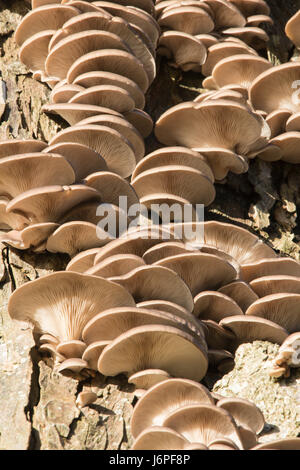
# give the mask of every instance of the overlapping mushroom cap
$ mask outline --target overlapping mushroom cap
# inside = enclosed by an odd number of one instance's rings
[[[125,179],[107,170],[106,162],[99,153],[82,144],[67,142],[58,143],[49,147],[43,142],[28,140],[1,141],[0,148],[0,221],[2,230],[1,241],[21,249],[31,249],[38,251],[64,252],[72,256],[85,249],[101,246],[119,234],[119,221],[125,217],[125,227],[128,216],[119,208],[119,195],[127,195],[131,204],[137,203],[138,199],[134,190]],[[115,225],[116,233],[107,233],[97,226],[105,215],[104,207],[115,215]]]
[[[253,404],[247,400],[236,398],[214,398],[203,385],[189,380],[179,379],[170,379],[153,386],[141,397],[134,409],[131,421],[131,431],[135,440],[132,449],[139,450],[148,450],[167,449],[180,450],[195,449],[212,450],[221,449],[226,450],[249,449],[257,444],[257,436],[262,430],[264,426],[264,418],[260,410]]]

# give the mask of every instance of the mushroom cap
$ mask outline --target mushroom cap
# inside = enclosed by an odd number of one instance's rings
[[[238,429],[232,417],[227,411],[213,405],[198,404],[196,405],[188,405],[174,411],[164,420],[163,425],[172,429],[180,434],[190,442],[197,442],[208,445],[217,439],[228,438],[232,440],[241,450],[243,447]]]
[[[246,282],[250,282],[254,279],[265,276],[278,275],[296,276],[300,276],[300,263],[292,258],[285,257],[281,258],[271,258],[258,260],[255,262],[244,264],[241,267],[241,276]]]
[[[33,251],[38,252],[45,251],[46,249],[45,243],[48,238],[59,226],[58,224],[54,223],[40,223],[36,224],[33,224],[26,227],[22,230],[13,230],[1,236],[1,242],[9,245],[14,247],[18,249],[33,249]]]
[[[266,24],[273,25],[274,23],[271,17],[267,15],[254,15],[247,17],[247,26],[253,27],[252,26],[256,27],[260,27],[262,24]]]
[[[205,4],[209,5],[213,13],[213,18],[215,25],[215,29],[221,29],[231,27],[242,27],[246,25],[246,19],[238,8],[234,5],[227,1],[221,0],[205,0]]]
[[[179,241],[171,241],[169,242],[165,242],[155,245],[144,252],[143,259],[146,264],[152,264],[157,262],[165,258],[181,254],[188,253],[189,249],[183,242]]]
[[[271,130],[271,138],[275,137],[280,134],[285,132],[286,128],[286,125],[288,121],[289,117],[293,116],[290,110],[280,109],[276,109],[266,116],[266,121],[269,126]],[[298,130],[296,129],[286,129],[289,130]]]
[[[277,294],[271,294],[259,299],[250,306],[246,311],[246,315],[251,315],[258,316],[276,323],[286,329],[290,333],[292,333],[300,330],[300,294],[286,293],[279,293]]]
[[[28,139],[24,140],[18,139],[13,139],[11,140],[4,140],[0,142],[0,159],[11,156],[21,154],[33,153],[37,152],[41,152],[47,147],[46,143],[38,140]]]
[[[234,419],[237,425],[249,429],[256,434],[259,434],[263,430],[265,423],[264,417],[262,413],[258,407],[253,403],[246,399],[235,397],[229,398],[225,397],[218,401],[217,406],[228,411],[229,413]]]
[[[226,355],[228,358],[228,351],[234,350],[235,346],[234,341],[235,341],[235,337],[233,333],[226,329],[220,324],[212,320],[201,320],[201,324],[203,324],[205,329],[205,339],[207,343],[209,350],[223,350],[227,351]],[[231,318],[230,316],[226,318]],[[235,318],[236,316],[232,317]]]
[[[175,165],[181,165],[193,168],[201,172],[214,183],[214,176],[210,167],[203,156],[197,152],[191,150],[187,148],[177,146],[179,147],[168,147],[159,149],[145,156],[137,165],[132,175],[132,179],[134,179],[139,175],[145,171],[154,168],[158,168],[162,166]]]
[[[174,270],[159,266],[154,266],[142,266],[133,270],[126,275],[110,278],[113,280],[123,286],[132,294],[136,301],[139,302],[146,300],[165,300],[173,302],[185,308],[189,311],[192,311],[193,307],[193,299],[189,288],[178,274]]]
[[[45,72],[45,62],[47,58],[48,52],[48,47],[55,30],[43,30],[29,37],[22,45],[20,49],[19,54],[20,61],[26,65],[31,71],[38,71]]]
[[[7,212],[20,214],[27,218],[31,223],[56,222],[69,210],[78,204],[88,200],[99,200],[99,195],[95,189],[82,185],[61,186],[56,185],[54,186],[44,186],[40,188],[32,189],[24,192],[10,201],[7,205]]]
[[[219,292],[225,294],[235,301],[239,306],[243,312],[254,302],[259,299],[258,297],[248,284],[242,281],[235,281],[224,286],[219,289]]]
[[[227,0],[232,3],[242,12],[245,17],[256,14],[260,14],[269,15],[270,13],[270,9],[267,3],[263,0]]]
[[[300,132],[286,132],[273,138],[269,141],[280,148],[282,153],[281,160],[291,163],[296,164],[300,162],[299,150],[300,136]]]
[[[132,179],[132,185],[140,199],[156,194],[163,193],[171,194],[188,200],[192,204],[201,204],[208,205],[215,199],[215,190],[212,182],[208,179],[206,175],[198,170],[184,165],[166,165],[144,171]]]
[[[120,176],[116,174],[106,171],[101,171],[89,174],[84,180],[84,183],[88,186],[92,187],[97,190],[100,195],[101,199],[106,202],[112,204],[119,205],[120,201],[120,196],[127,197],[127,203],[129,207],[134,204],[138,204],[138,198],[133,188],[130,183]]]
[[[112,341],[122,334],[131,329],[145,325],[167,325],[172,326],[192,334],[192,327],[190,330],[188,321],[184,321],[177,316],[161,311],[147,309],[143,309],[139,307],[120,307],[104,311],[92,318],[85,326],[82,332],[82,337],[85,343],[88,345],[97,341]]]
[[[50,95],[50,102],[54,104],[59,103],[65,103],[69,102],[70,99],[79,92],[84,90],[84,88],[78,85],[77,85],[65,83],[60,86],[55,86],[52,91]],[[66,80],[62,80],[60,83]]]
[[[57,30],[69,19],[77,15],[79,10],[69,5],[63,5],[51,4],[49,5],[44,5],[29,12],[22,20],[15,33],[15,40],[20,47],[29,37],[44,30]]]
[[[246,108],[238,103],[227,100],[214,100],[201,103],[189,102],[182,103],[173,107],[162,115],[158,120],[156,124],[155,133],[158,140],[166,145],[183,145],[189,148],[196,148],[215,147],[229,150],[244,154],[248,153],[260,137],[262,131],[262,127],[256,116],[248,111]]]
[[[141,370],[152,368],[164,370],[174,377],[185,377],[192,380],[200,381],[206,374],[208,363],[206,353],[201,343],[197,341],[195,337],[177,328],[163,325],[146,325],[131,329],[114,340],[105,348],[100,356],[98,363],[98,371],[103,374],[109,376],[113,376],[123,373],[130,375]]]
[[[113,85],[123,89],[128,92],[130,96],[134,99],[136,109],[137,108],[143,109],[145,105],[145,98],[143,93],[136,83],[132,80],[115,73],[99,71],[94,72],[88,72],[81,75],[76,78],[73,85],[79,85],[86,88],[103,85]]]
[[[96,247],[100,247],[107,243],[113,239],[108,232],[101,231],[101,238],[99,235],[99,228],[93,223],[82,221],[73,221],[64,223],[51,234],[47,240],[46,249],[52,253],[66,253],[71,257],[82,251]]]
[[[184,406],[195,404],[204,404],[213,405],[214,401],[206,387],[198,383],[191,380],[180,378],[172,378],[162,383],[158,383],[145,393],[135,406],[131,421],[131,433],[135,439],[146,429],[153,426],[162,426],[164,421],[170,413]]]
[[[281,344],[288,337],[288,332],[282,327],[272,321],[260,317],[247,314],[248,315],[238,315],[221,319],[220,325],[234,333],[236,336],[236,344],[241,344],[246,342],[250,342],[258,340],[271,342]]]
[[[285,32],[288,37],[296,46],[296,47],[300,47],[300,36],[299,32],[300,18],[300,14],[299,9],[289,20],[286,24],[285,28]]]
[[[75,174],[71,166],[64,157],[58,154],[48,154],[35,152],[26,154],[15,155],[0,159],[0,196],[11,199],[22,193],[31,189],[53,184],[69,185],[75,182]]]
[[[84,273],[106,278],[112,277],[121,276],[128,273],[134,269],[141,266],[145,266],[143,259],[135,255],[126,254],[122,255],[117,254],[119,255],[112,256],[105,259],[101,262],[89,268],[89,269]]]
[[[211,32],[214,28],[214,23],[210,15],[203,9],[199,7],[189,6],[182,6],[172,7],[172,5],[170,9],[165,9],[159,17],[158,22],[159,26],[168,29],[184,32],[189,34],[194,35]]]
[[[240,54],[245,54],[249,55],[250,53],[257,56],[256,50],[250,48],[245,44],[241,44],[234,42],[225,41],[223,42],[219,42],[209,47],[208,50],[207,60],[202,67],[202,75],[208,76],[212,74],[214,68],[218,63],[221,60],[227,57],[234,55]],[[233,79],[230,83],[236,83]]]
[[[170,375],[166,372],[162,370],[158,369],[146,369],[148,370],[138,372],[132,375],[128,379],[128,383],[133,383],[137,389],[147,390],[158,383],[170,379]]]
[[[283,275],[270,275],[256,278],[250,282],[250,286],[259,297],[263,297],[267,295],[281,293],[293,293],[300,294],[300,279],[299,277]]]
[[[78,407],[80,409],[93,403],[97,400],[97,395],[95,392],[87,391],[83,391],[79,393],[76,400],[76,404]]]
[[[84,119],[104,113],[105,114],[111,114],[117,116],[121,116],[121,114],[114,110],[107,108],[94,105],[83,104],[67,103],[58,103],[56,104],[48,104],[44,105],[42,109],[46,113],[52,114],[56,114],[62,117],[66,122],[72,126],[76,124]]]
[[[51,153],[56,153],[62,155],[69,163],[72,167],[75,173],[76,178],[76,182],[80,182],[84,178],[101,170],[101,172],[107,170],[107,166],[104,159],[96,152],[85,145],[76,143],[66,142],[47,147],[44,151],[46,154]]]
[[[135,304],[131,295],[123,287],[104,279],[71,272],[56,272],[21,286],[11,295],[8,307],[9,314],[13,319],[21,321],[28,321],[34,325],[37,332],[50,334],[62,341],[80,339],[83,327],[96,314],[108,308],[116,306],[134,306]]]
[[[209,289],[218,288],[230,282],[236,278],[237,273],[234,267],[225,260],[214,255],[203,253],[187,253],[168,257],[160,260],[154,264],[157,266],[162,266],[176,272],[184,281],[188,286],[191,291],[193,296],[197,295],[200,291]]]
[[[73,83],[80,74],[100,70],[115,73],[126,77],[132,80],[140,87],[143,92],[146,92],[149,85],[149,80],[142,62],[132,54],[123,50],[117,49],[108,49],[110,48],[87,53],[76,60],[69,69],[67,76],[68,83]]]
[[[196,70],[205,62],[207,55],[206,48],[201,41],[194,36],[190,34],[179,31],[165,31],[160,37],[158,49],[158,54],[164,56],[170,59],[171,64],[182,69],[183,71]]]
[[[104,349],[110,342],[111,341],[97,341],[87,346],[81,358],[87,362],[90,369],[97,371],[97,366],[100,355]]]
[[[211,147],[202,147],[198,148],[193,149],[203,155],[210,166],[213,173],[215,179],[219,181],[227,177],[229,170],[233,173],[238,174],[244,173],[248,171],[249,167],[247,158],[237,154],[232,151],[223,148]]]
[[[264,72],[254,80],[249,92],[250,100],[254,108],[266,111],[268,114],[275,110],[280,109],[288,110],[294,113],[300,111],[298,100],[292,99],[296,89],[292,87],[292,84],[299,79],[300,68],[300,64],[298,63],[289,62],[289,63],[276,66]]]
[[[120,113],[125,113],[133,110],[135,105],[134,100],[127,91],[120,87],[112,85],[100,85],[98,86],[94,86],[79,92],[70,99],[70,104],[87,104],[94,105],[107,108],[112,109]]]
[[[99,251],[99,248],[91,248],[93,249],[86,250],[73,257],[66,267],[66,271],[71,271],[79,273],[83,273],[93,266],[94,259],[96,255]]]
[[[238,315],[242,315],[243,313],[237,303],[232,299],[226,295],[219,292],[211,291],[203,291],[198,294],[194,299],[194,315],[200,319],[208,320],[212,320],[218,322],[224,318],[229,316]]]
[[[284,130],[283,128],[282,133],[286,130],[287,132],[294,131],[299,131],[300,129],[300,113],[293,113],[295,114],[290,115],[285,123],[285,128]],[[280,133],[279,131],[278,134]]]
[[[57,353],[62,355],[63,356],[68,359],[75,358],[81,358],[81,357],[83,353],[86,348],[86,344],[79,340],[71,340],[67,341],[63,341],[58,344],[57,343],[56,349]]]
[[[251,449],[254,450],[300,450],[300,438],[287,438],[283,439],[276,440],[269,442],[260,444]]]
[[[134,151],[129,141],[117,131],[106,126],[90,125],[81,126],[77,125],[69,128],[64,129],[57,134],[50,142],[50,146],[62,142],[72,142],[86,145],[101,155],[104,159],[109,170],[115,172],[121,176],[126,177],[130,175],[134,169],[136,160],[135,161]]]
[[[169,428],[161,426],[154,426],[145,429],[137,438],[134,442],[132,446],[132,450],[183,450],[188,448],[188,442],[178,433]]]
[[[230,28],[222,31],[222,34],[229,37],[233,36],[241,40],[251,47],[258,50],[266,48],[266,44],[269,40],[269,35],[262,29],[258,27],[250,26],[240,28]]]
[[[272,67],[272,64],[267,60],[261,57],[252,54],[248,54],[235,54],[229,57],[225,57],[218,62],[213,69],[212,74],[213,79],[219,88],[221,88],[227,85],[235,84],[248,88],[253,83],[254,79],[264,72]]]
[[[62,362],[61,363],[57,368],[57,372],[61,373],[66,372],[73,372],[76,374],[80,373],[83,369],[87,368],[88,366],[87,362],[79,358],[70,358],[72,359],[67,359]]]
[[[138,161],[142,159],[145,153],[145,147],[144,140],[138,131],[123,117],[114,116],[109,114],[102,114],[97,116],[91,117],[79,122],[77,125],[81,126],[88,125],[96,125],[105,126],[114,129],[122,134],[130,143],[134,151],[135,155],[136,161]],[[121,100],[120,96],[119,98],[120,102]]]

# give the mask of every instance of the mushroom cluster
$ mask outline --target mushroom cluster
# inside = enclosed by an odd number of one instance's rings
[[[149,115],[143,111],[145,104],[145,93],[156,76],[155,51],[160,32],[160,28],[152,15],[154,8],[151,0],[133,2],[130,6],[108,2],[89,2],[76,0],[58,3],[33,2],[33,10],[24,17],[17,29],[15,37],[20,49],[20,60],[34,73],[34,77],[47,83],[53,89],[50,98],[50,103],[44,106],[44,112],[61,116],[71,126],[56,135],[49,145],[65,142],[85,144],[102,155],[106,161],[108,169],[124,177],[131,176],[137,162],[143,157],[145,152],[143,137],[148,136],[152,129],[152,121]],[[106,158],[105,153],[111,154]]]
[[[271,130],[270,148],[259,156],[269,161],[282,160],[291,163],[300,163],[299,149],[300,135],[300,103],[299,92],[300,62],[290,62],[282,65],[275,66],[257,76],[250,87],[249,94],[250,101],[255,110],[263,114]]]
[[[79,143],[61,142],[51,146],[37,140],[10,140],[0,142],[0,215],[1,241],[19,249],[31,249],[36,252],[48,251],[67,253],[72,256],[85,249],[101,246],[119,235],[119,225],[115,226],[117,233],[104,232],[98,225],[109,208],[116,216],[116,224],[122,219],[118,216],[122,213],[127,221],[127,214],[119,206],[119,196],[126,194],[131,203],[137,203],[138,199],[134,190],[124,178],[108,170],[105,158],[87,146]]]
[[[258,444],[257,437],[264,427],[265,421],[261,411],[252,403],[245,399],[237,398],[226,398],[210,392],[206,387],[190,380],[178,379],[171,379],[155,385],[141,397],[134,409],[131,421],[131,431],[134,439],[132,450],[225,450],[294,449],[299,448],[300,439],[286,439],[265,444]]]
[[[235,0],[164,0],[156,2],[155,10],[158,23],[162,30],[158,46],[158,54],[166,57],[170,64],[185,71],[191,70],[202,73],[207,72],[216,56],[224,58],[234,54],[247,54],[251,50],[255,54],[253,48],[258,50],[264,48],[269,37],[259,26],[265,23],[273,23],[269,15],[270,11],[266,2],[262,0],[247,2]]]
[[[229,171],[238,174],[247,172],[249,158],[253,158],[267,147],[271,131],[262,116],[252,110],[242,95],[237,91],[228,90],[200,95],[193,101],[180,103],[167,111],[156,121],[155,134],[160,143],[170,146],[183,146],[199,154],[198,161],[202,159],[208,163],[215,179],[220,181],[226,177]],[[207,198],[213,192],[205,190]],[[198,202],[206,203],[203,197]]]
[[[293,42],[297,49],[299,49],[300,47],[300,36],[299,32],[300,22],[300,12],[299,10],[296,14],[291,17],[287,23],[285,28],[285,32],[289,39]]]
[[[207,343],[209,366],[214,367],[223,372],[230,370],[233,365],[233,355],[237,347],[242,343],[257,340],[267,340],[281,345],[290,334],[300,330],[300,264],[296,261],[286,258],[277,257],[272,249],[246,230],[229,224],[213,222],[188,224],[174,224],[155,233],[149,229],[137,229],[123,234],[120,238],[109,243],[105,247],[80,253],[71,260],[67,267],[69,271],[104,277],[125,287],[135,299],[138,308],[157,308],[176,315],[184,315],[187,321],[201,325]],[[204,229],[204,238],[201,242],[185,235],[186,229],[200,227]],[[105,375],[111,375],[107,369]]]

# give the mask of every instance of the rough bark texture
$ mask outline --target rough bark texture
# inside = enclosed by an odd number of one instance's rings
[[[98,376],[80,381],[54,373],[52,367],[37,352],[31,330],[28,326],[13,323],[7,313],[7,305],[10,293],[21,284],[56,270],[64,269],[69,258],[62,256],[45,254],[37,256],[2,247],[1,273],[5,269],[5,278],[1,284],[0,301],[0,449],[129,449],[131,444],[129,423],[135,399],[132,390],[124,378],[108,379]],[[206,212],[206,218],[233,222],[251,229],[261,236],[280,252],[299,259],[300,232],[297,226],[300,197],[300,167],[280,163],[270,164],[257,160],[252,162],[248,173],[240,176],[232,175],[222,184],[217,185],[217,197],[214,203]],[[299,392],[300,374],[294,371],[290,379],[278,381],[269,378],[267,372],[268,363],[275,355],[278,346],[267,343],[255,343],[241,346],[237,352],[235,369],[222,378],[212,375],[206,378],[206,384],[212,387],[216,381],[215,390],[224,395],[240,395],[254,401],[264,412],[268,424],[261,439],[266,441],[277,437],[296,436],[300,433],[299,404]],[[65,125],[62,121],[49,119],[41,110],[42,105],[48,101],[50,91],[46,86],[35,81],[18,59],[18,49],[14,41],[13,33],[21,18],[30,9],[24,0],[4,1],[0,0],[0,77],[5,82],[7,96],[5,110],[0,122],[0,139],[33,137],[48,140]],[[149,91],[147,99],[147,109],[155,120],[166,109],[173,105],[196,96],[201,89],[201,77],[196,74],[182,74],[161,62],[158,66],[158,77]],[[283,33],[285,23],[300,7],[300,0],[268,0],[276,25],[268,30],[272,40],[267,55],[275,63],[287,61],[293,53],[292,46]],[[76,397],[81,390],[91,386],[97,391],[98,398],[95,404],[79,411],[75,404]],[[147,152],[155,149],[158,145],[152,135],[147,141]]]

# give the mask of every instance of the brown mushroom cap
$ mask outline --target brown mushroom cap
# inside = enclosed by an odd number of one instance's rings
[[[120,113],[125,113],[133,110],[135,105],[134,100],[126,90],[117,86],[111,85],[101,85],[99,86],[91,87],[79,92],[70,99],[70,104],[88,104],[112,109]]]
[[[255,115],[250,113],[246,108],[238,103],[225,100],[213,100],[201,103],[189,102],[182,103],[173,107],[162,115],[158,120],[156,124],[155,133],[158,140],[166,145],[182,145],[192,148],[198,148],[213,147],[222,148],[244,154],[248,153],[255,144],[260,138],[262,130],[261,124],[257,119]]]
[[[237,273],[233,266],[225,260],[214,255],[203,253],[186,253],[165,258],[155,263],[156,266],[162,266],[170,269],[176,272],[184,281],[189,287],[193,296],[197,295],[200,291],[209,289],[218,288],[225,284],[230,282],[236,278]]]
[[[99,196],[96,190],[83,185],[61,186],[55,185],[57,186],[43,186],[43,187],[30,190],[24,192],[10,201],[7,206],[7,212],[21,214],[33,223],[52,222],[56,222],[69,210],[76,205],[88,200],[99,200]]]
[[[286,125],[288,121],[289,117],[291,117],[291,112],[290,110],[280,109],[276,109],[266,116],[266,121],[269,126],[271,130],[271,138],[275,137],[279,134],[284,133],[286,129]],[[295,129],[291,129],[289,130],[293,130]]]
[[[270,9],[266,2],[263,0],[227,0],[232,3],[243,13],[245,17],[256,14],[260,14],[269,15],[270,13]]]
[[[242,277],[246,282],[250,282],[254,279],[265,276],[278,275],[296,276],[300,276],[300,263],[296,260],[289,258],[286,257],[282,258],[274,258],[257,260],[256,262],[244,264],[241,267],[241,273]]]
[[[99,251],[99,248],[91,248],[93,249],[86,250],[73,257],[71,261],[67,264],[66,271],[71,271],[79,273],[83,273],[93,266],[94,259],[96,255]]]
[[[70,358],[72,359],[67,359],[62,362],[57,368],[57,372],[61,373],[68,372],[73,372],[76,374],[80,373],[83,369],[87,368],[88,366],[87,362],[79,358]]]
[[[225,294],[235,301],[239,306],[243,312],[246,311],[249,306],[258,299],[258,297],[248,284],[242,281],[235,281],[224,286],[219,289],[219,292]]]
[[[154,266],[143,266],[135,269],[126,275],[112,278],[111,279],[123,286],[130,292],[138,303],[145,300],[165,300],[173,302],[185,308],[190,312],[193,308],[193,300],[190,290],[183,280],[173,270],[160,266]]]
[[[33,224],[26,227],[22,230],[12,230],[1,236],[1,242],[22,250],[32,249],[36,252],[46,251],[46,241],[51,234],[60,226],[55,223],[39,223],[37,224]],[[14,214],[10,216],[14,218]]]
[[[252,26],[256,27],[260,27],[262,24],[266,24],[273,25],[274,23],[271,17],[267,15],[254,15],[247,17],[247,26],[253,27]]]
[[[98,153],[104,158],[109,170],[115,172],[121,176],[126,177],[132,173],[136,162],[133,149],[129,141],[117,131],[106,126],[90,125],[83,126],[74,126],[61,131],[50,141],[50,145],[52,145],[63,142],[72,142],[86,145]]]
[[[167,450],[183,450],[188,448],[188,442],[178,433],[169,428],[161,426],[154,426],[145,429],[137,438],[134,442],[132,446],[132,450],[160,450],[158,449]]]
[[[267,276],[259,277],[251,281],[250,284],[251,288],[255,291],[258,297],[263,297],[267,295],[281,293],[293,293],[300,294],[300,277],[281,275],[273,275]]]
[[[67,103],[59,103],[55,104],[48,104],[44,105],[42,109],[46,113],[52,114],[56,114],[60,116],[68,123],[72,126],[76,124],[84,119],[104,113],[105,114],[110,114],[118,116],[121,116],[121,114],[114,110],[94,105],[83,104]]]
[[[59,103],[65,103],[69,102],[70,99],[79,92],[84,90],[84,87],[78,86],[80,85],[68,84],[66,83],[59,86],[56,85],[53,89],[50,95],[50,102],[54,104]],[[60,81],[58,84],[61,83]]]
[[[284,293],[266,295],[265,297],[261,298],[252,304],[246,311],[246,315],[252,315],[261,317],[272,321],[283,327],[290,333],[299,331],[300,327],[300,310],[299,306],[300,298],[300,294]]]
[[[198,7],[190,6],[178,6],[177,7],[173,7],[164,10],[158,19],[159,26],[165,28],[184,32],[189,34],[194,35],[211,32],[214,28],[214,23],[211,17],[207,12],[202,9]]]
[[[16,30],[15,37],[16,42],[20,46],[31,36],[44,30],[56,30],[62,26],[68,19],[78,14],[78,10],[70,5],[65,5],[49,4],[51,5],[46,5],[36,8],[28,13],[23,19]]]
[[[248,400],[242,398],[235,397],[231,398],[223,398],[217,402],[217,406],[222,408],[228,411],[235,421],[238,426],[242,426],[249,429],[256,434],[258,434],[263,430],[265,423],[264,417],[262,413],[258,407],[253,403]]]
[[[97,371],[97,366],[100,355],[104,349],[109,343],[110,345],[110,341],[97,341],[87,346],[81,358],[87,362],[90,369]]]
[[[299,79],[300,64],[298,63],[289,62],[289,63],[276,66],[264,72],[255,79],[250,89],[250,100],[255,109],[265,110],[268,114],[275,110],[280,109],[290,110],[292,113],[299,112],[299,103],[295,102],[298,100],[293,100],[293,95],[296,89],[292,87],[293,82]]]
[[[236,84],[248,88],[252,84],[254,79],[265,71],[271,68],[272,64],[267,60],[258,56],[249,53],[247,54],[235,54],[229,57],[226,57],[220,60],[215,66],[212,73],[212,76],[219,89],[227,85]]]
[[[238,315],[242,315],[243,313],[237,303],[232,299],[226,295],[219,292],[211,291],[203,291],[198,294],[194,299],[194,315],[201,319],[208,320],[212,320],[218,322],[222,319],[228,316]]]
[[[195,337],[177,328],[163,325],[145,325],[130,330],[116,338],[110,345],[105,348],[100,357],[98,363],[98,371],[108,376],[114,376],[124,372],[130,375],[140,370],[152,368],[164,370],[174,377],[186,377],[192,380],[200,381],[206,373],[208,364],[206,353],[203,347],[202,342],[198,342]]]
[[[270,142],[280,148],[282,153],[281,160],[291,163],[296,164],[300,162],[299,151],[300,136],[300,132],[285,132],[285,133],[277,136],[273,138]]]
[[[26,65],[31,71],[38,71],[45,72],[45,62],[47,58],[48,53],[48,49],[49,43],[52,37],[56,30],[44,30],[46,31],[41,31],[28,38],[22,45],[20,49],[19,54],[20,61]]]
[[[300,438],[284,438],[286,439],[282,439],[269,442],[260,444],[251,449],[254,450],[300,450]]]
[[[158,369],[147,369],[147,370],[135,373],[128,378],[128,383],[133,383],[137,389],[142,389],[147,390],[158,383],[170,379],[170,375],[166,372],[162,370]]]
[[[268,34],[262,29],[258,27],[247,26],[240,28],[230,28],[222,31],[222,34],[229,37],[233,36],[241,40],[251,47],[258,50],[266,48],[266,43],[268,42],[269,38]]]
[[[209,405],[215,403],[207,388],[200,384],[187,379],[177,379],[171,379],[155,385],[143,395],[136,405],[131,420],[131,430],[133,437],[137,437],[144,430],[149,427],[156,426],[161,426],[168,415],[175,410],[183,406],[202,403]]]
[[[158,54],[168,58],[171,65],[181,68],[183,71],[198,70],[205,61],[207,56],[206,48],[201,41],[194,36],[190,34],[178,31],[165,31],[160,37],[158,49]]]
[[[57,343],[56,350],[58,354],[60,354],[66,358],[81,358],[81,357],[83,353],[86,348],[86,344],[79,340],[71,340],[67,341],[63,341],[58,344]]]
[[[135,305],[130,294],[120,286],[107,280],[101,278],[68,272],[56,272],[26,284],[17,289],[10,297],[8,309],[11,317],[16,320],[32,322],[38,332],[51,334],[61,341],[75,339],[80,339],[83,326],[94,316],[107,308],[116,306]]]
[[[100,195],[101,199],[107,203],[119,205],[119,196],[127,197],[127,203],[129,207],[134,204],[138,204],[138,198],[134,190],[130,184],[126,180],[120,176],[110,172],[106,171],[102,171],[89,174],[84,180],[85,184],[97,190]]]
[[[106,278],[112,277],[121,276],[128,273],[134,269],[141,266],[145,266],[144,261],[139,256],[127,254],[123,255],[117,254],[119,255],[112,256],[105,259],[101,262],[89,268],[89,269],[84,273]]]
[[[212,170],[215,179],[219,181],[223,179],[227,176],[229,171],[236,174],[239,174],[247,172],[249,167],[247,158],[237,154],[230,150],[214,147],[199,147],[194,149],[205,157]]]
[[[212,74],[214,68],[218,63],[221,60],[225,58],[233,55],[250,54],[257,56],[256,50],[250,48],[245,44],[241,44],[234,42],[225,41],[213,45],[208,48],[208,55],[207,59],[205,63],[202,67],[202,71],[203,75],[208,76]],[[233,79],[230,83],[236,83]]]
[[[25,140],[15,139],[10,140],[4,140],[0,142],[0,159],[11,156],[21,154],[33,153],[37,152],[41,152],[47,147],[47,143],[37,140],[29,139]]]
[[[163,259],[168,257],[186,253],[189,253],[189,248],[185,244],[180,241],[172,241],[168,242],[164,242],[160,244],[155,245],[144,252],[143,259],[147,264],[152,264],[157,262]]]
[[[285,27],[285,32],[288,37],[296,46],[296,47],[300,47],[299,23],[300,21],[300,13],[298,10],[297,13],[290,18]]]
[[[141,61],[132,54],[123,50],[117,49],[104,49],[88,53],[82,56],[73,63],[68,72],[67,77],[68,83],[73,83],[76,78],[84,73],[100,70],[115,73],[126,77],[132,80],[140,87],[143,92],[146,92],[149,85],[149,80],[147,74]]]
[[[97,400],[97,395],[95,392],[87,391],[83,391],[79,393],[76,400],[76,404],[78,407],[80,409],[93,403]]]
[[[235,424],[233,419],[227,411],[212,405],[206,405],[190,405],[182,407],[181,408],[170,413],[163,423],[163,425],[169,427],[179,433],[190,442],[198,442],[207,445],[219,438],[230,438],[241,450],[243,448],[238,429]]]
[[[280,344],[287,338],[288,334],[287,330],[272,321],[252,315],[245,315],[241,316],[228,317],[220,321],[220,325],[234,333],[236,336],[236,341],[232,343],[232,349],[234,350],[237,345],[247,342],[251,342],[256,340],[267,341]]]

